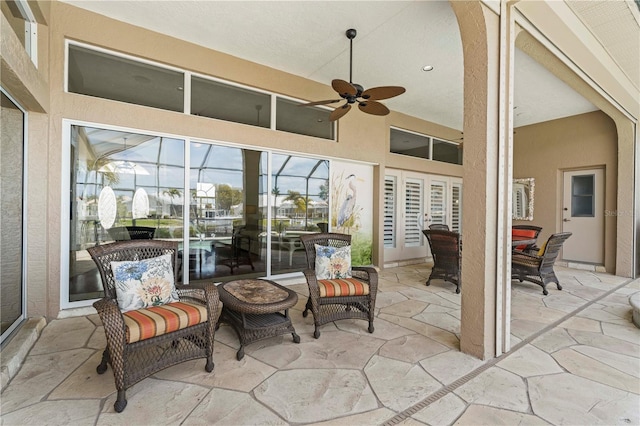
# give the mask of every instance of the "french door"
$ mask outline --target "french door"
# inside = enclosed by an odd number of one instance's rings
[[[396,170],[388,170],[385,176],[384,199],[384,248],[385,262],[394,262],[422,258],[428,255],[427,243],[422,231],[432,224],[447,224],[453,231],[460,232],[461,220],[461,206],[462,180],[458,178],[425,174]]]

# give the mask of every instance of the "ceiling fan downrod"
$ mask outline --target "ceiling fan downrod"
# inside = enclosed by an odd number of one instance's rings
[[[353,84],[352,79],[352,75],[353,53],[353,40],[356,36],[358,32],[354,29],[349,29],[346,31],[346,35],[350,42],[350,68],[349,79],[349,83]]]

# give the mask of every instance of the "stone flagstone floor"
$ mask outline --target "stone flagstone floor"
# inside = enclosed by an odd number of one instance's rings
[[[138,383],[127,391],[128,405],[123,413],[114,413],[115,390],[111,368],[103,376],[94,372],[106,343],[98,315],[52,320],[45,328],[17,374],[1,391],[1,424],[6,425],[179,425],[204,424],[235,425],[281,424],[374,425],[384,424],[421,425],[567,424],[576,425],[607,424],[640,424],[640,330],[633,325],[628,297],[640,290],[640,280],[632,281],[610,275],[557,267],[563,292],[551,285],[545,298],[537,285],[512,283],[512,352],[485,362],[459,352],[460,295],[455,294],[453,285],[437,280],[427,288],[424,284],[431,269],[426,264],[387,269],[381,273],[374,334],[367,333],[367,322],[346,320],[322,326],[320,339],[314,339],[312,317],[302,318],[307,292],[305,283],[291,285],[302,296],[290,315],[302,342],[294,344],[289,334],[247,345],[244,360],[237,361],[235,355],[239,343],[231,328],[223,324],[216,334],[214,373],[205,373],[203,359],[174,366]]]

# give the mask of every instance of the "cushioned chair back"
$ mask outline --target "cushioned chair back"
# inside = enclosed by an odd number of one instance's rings
[[[565,240],[566,240],[573,234],[570,232],[563,233],[552,234],[545,245],[540,268],[542,269],[552,267],[556,260],[558,256],[560,250]]]
[[[512,236],[520,236],[537,239],[542,229],[542,227],[531,225],[512,225]],[[518,250],[523,250],[529,247],[535,246],[535,244],[528,245],[520,245],[515,248]]]
[[[440,267],[446,269],[458,268],[460,257],[460,238],[458,233],[444,230],[433,230],[431,229],[422,231],[427,238],[434,261],[435,267]]]
[[[179,242],[158,240],[130,240],[101,245],[88,248],[87,250],[96,264],[100,273],[105,293],[105,297],[116,300],[115,281],[111,267],[111,262],[116,261],[136,261],[156,257],[167,254],[171,254],[174,273],[174,279],[177,284],[178,280],[178,268],[176,267],[178,259]]]
[[[127,226],[126,228],[129,234],[130,240],[149,239],[153,239],[155,233],[156,227],[132,226]]]
[[[431,224],[430,226],[429,224],[429,229],[434,230],[444,230],[448,231],[450,230],[448,225],[444,224]]]
[[[335,233],[320,233],[316,234],[311,234],[301,235],[300,237],[305,249],[307,260],[307,268],[311,269],[315,269],[315,259],[316,257],[315,244],[324,246],[339,247],[350,245],[351,241],[351,235]]]

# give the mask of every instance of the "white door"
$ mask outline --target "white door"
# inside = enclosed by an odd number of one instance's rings
[[[427,255],[424,236],[421,231],[424,227],[425,197],[425,175],[421,175],[397,170],[388,170],[385,176],[384,199],[384,254],[385,262],[391,262],[400,260],[420,258]]]
[[[385,176],[384,193],[384,217],[383,221],[384,247],[384,256],[385,262],[391,262],[423,258],[429,255],[427,242],[422,231],[432,224],[448,224],[451,229],[459,232],[461,221],[461,205],[462,179],[431,175],[388,169]]]
[[[568,171],[564,172],[563,195],[562,228],[563,232],[572,232],[572,236],[563,244],[562,259],[599,264],[604,264],[604,173],[603,169]]]

